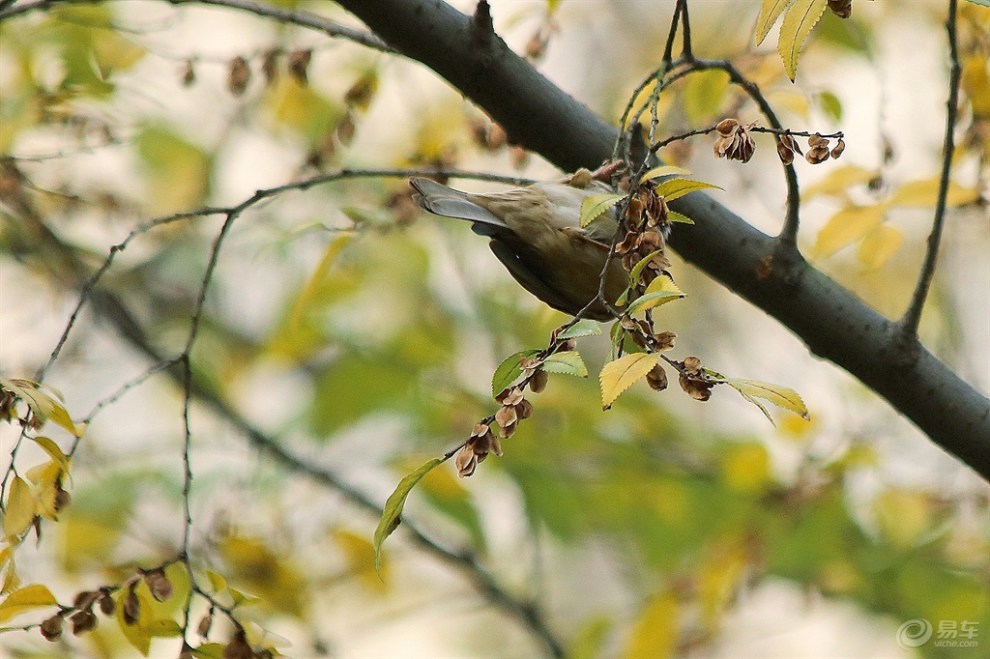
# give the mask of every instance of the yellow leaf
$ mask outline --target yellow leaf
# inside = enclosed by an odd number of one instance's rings
[[[658,275],[650,284],[642,295],[630,304],[627,313],[631,314],[654,308],[674,300],[681,299],[687,296],[675,285],[671,278],[664,275]]]
[[[623,356],[604,365],[600,373],[600,382],[603,408],[607,408],[626,390],[633,384],[647,375],[657,363],[656,355],[649,353],[636,353]]]
[[[18,589],[11,593],[0,605],[0,622],[4,622],[32,609],[51,606],[57,603],[55,598],[46,586],[38,584],[33,584]]]
[[[795,78],[798,61],[802,47],[827,7],[827,0],[797,0],[787,10],[781,28],[778,43],[778,51],[781,57],[785,71],[792,82]]]
[[[657,194],[662,196],[668,202],[679,198],[694,191],[705,189],[722,189],[720,186],[690,179],[676,178],[667,180],[656,187]]]
[[[963,90],[971,102],[973,113],[976,118],[990,118],[990,78],[988,74],[986,57],[979,54],[972,54],[963,62],[960,83]]]
[[[135,596],[138,602],[138,619],[129,625],[125,619],[125,603],[131,594],[128,588],[121,588],[117,595],[115,605],[116,615],[118,624],[126,639],[144,656],[148,656],[152,634],[149,628],[153,622],[150,599],[141,592],[135,589]]]
[[[663,165],[651,169],[644,173],[639,180],[643,181],[647,181],[667,176],[681,176],[690,174],[690,171],[674,165]]]
[[[677,645],[679,608],[678,600],[670,593],[655,597],[639,614],[623,655],[628,659],[661,659],[674,656]]]
[[[818,195],[844,195],[850,187],[870,182],[880,174],[875,170],[867,169],[853,165],[846,165],[833,170],[820,181],[804,190],[802,194],[802,201]]]
[[[57,520],[56,502],[57,492],[57,486],[62,474],[62,468],[58,463],[53,460],[31,468],[25,475],[31,486],[35,514],[51,520]]]
[[[723,478],[729,487],[743,492],[756,493],[763,491],[771,481],[771,466],[770,459],[765,447],[760,444],[751,443],[735,446],[726,453],[722,467]]]
[[[787,6],[793,0],[762,0],[760,12],[757,21],[755,31],[755,44],[760,45],[764,40],[777,19]]]
[[[16,544],[18,538],[30,527],[35,515],[35,503],[30,484],[20,477],[15,477],[11,484],[3,521],[3,532],[8,543]]]
[[[900,186],[893,194],[889,202],[890,206],[903,207],[926,208],[934,208],[936,204],[940,182],[938,176],[929,179],[912,181]],[[972,203],[978,200],[980,195],[978,190],[961,186],[950,181],[946,199],[946,206],[950,208]]]
[[[733,600],[749,562],[747,554],[745,541],[740,538],[716,545],[712,553],[705,561],[698,573],[698,598],[701,602],[703,619],[708,629],[714,630],[718,628],[719,618],[726,607]]]
[[[227,584],[225,578],[215,571],[207,569],[205,572],[212,588],[214,594],[221,593],[227,589]]]
[[[931,503],[925,493],[898,489],[890,489],[879,495],[874,502],[873,506],[879,529],[891,542],[896,548],[903,551],[911,547],[916,541],[931,526],[932,514]]]
[[[586,227],[614,206],[626,196],[622,194],[608,193],[606,194],[597,194],[586,197],[582,202],[580,218],[580,225],[582,228]]]
[[[765,400],[779,407],[791,411],[805,419],[809,419],[808,411],[800,395],[792,389],[774,384],[751,380],[726,378],[726,382],[743,396],[747,400],[756,405],[770,418],[766,410],[756,399]]]
[[[357,233],[355,232],[347,231],[335,233],[333,238],[329,241],[319,264],[302,288],[288,316],[289,330],[298,330],[302,322],[303,317],[320,289],[331,267],[343,249]]]
[[[39,436],[30,438],[41,447],[57,464],[63,473],[69,470],[70,460],[56,443],[48,437]]]
[[[839,250],[860,239],[883,220],[886,207],[882,204],[862,207],[853,206],[842,209],[829,220],[819,233],[812,251],[815,256],[822,258],[830,256]]]
[[[859,247],[857,254],[858,259],[866,268],[873,269],[882,267],[900,248],[904,240],[904,235],[900,230],[887,224],[880,224],[865,235]]]
[[[808,95],[804,91],[796,88],[777,88],[767,92],[765,96],[772,107],[785,109],[796,116],[806,121],[809,121],[811,105]]]

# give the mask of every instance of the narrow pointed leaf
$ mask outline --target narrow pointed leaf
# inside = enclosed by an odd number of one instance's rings
[[[694,220],[687,216],[681,213],[669,209],[668,214],[668,221],[674,223],[695,224]]]
[[[669,202],[695,191],[705,189],[722,189],[720,186],[690,179],[677,178],[665,181],[656,187],[656,192],[664,197],[665,201]]]
[[[755,399],[765,400],[777,406],[795,413],[805,419],[810,419],[809,414],[805,404],[800,395],[792,389],[778,385],[752,380],[726,378],[726,382],[735,389],[745,398],[759,407],[769,416],[764,408]]]
[[[647,181],[666,176],[682,176],[690,174],[690,171],[683,168],[672,165],[662,165],[649,170],[642,175],[640,181]]]
[[[796,71],[801,50],[815,26],[827,8],[827,0],[797,0],[794,4],[789,7],[784,17],[778,42],[778,51],[789,79],[793,82],[796,76]]]
[[[398,528],[406,499],[413,488],[427,473],[444,462],[444,458],[436,458],[427,462],[401,480],[393,492],[388,498],[383,509],[382,515],[373,537],[373,545],[375,553],[375,566],[377,573],[381,571],[382,546],[386,538]]]
[[[777,19],[787,6],[793,0],[762,0],[760,12],[757,21],[755,32],[755,44],[760,45],[767,35]]]

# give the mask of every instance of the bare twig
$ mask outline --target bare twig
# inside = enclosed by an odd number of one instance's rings
[[[957,118],[959,85],[961,74],[961,69],[958,52],[956,27],[957,17],[957,0],[950,0],[946,22],[946,27],[950,56],[949,92],[948,97],[942,163],[938,192],[933,219],[932,230],[927,241],[927,248],[917,284],[906,312],[898,323],[898,327],[905,342],[909,344],[917,339],[917,333],[924,305],[933,280],[944,223],[946,204],[954,151],[954,131]]]

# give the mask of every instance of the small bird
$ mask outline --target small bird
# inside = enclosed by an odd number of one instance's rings
[[[475,233],[489,237],[490,249],[519,284],[549,306],[575,316],[586,307],[584,316],[602,322],[612,320],[613,316],[597,297],[611,241],[617,229],[615,213],[605,213],[586,227],[580,227],[582,202],[591,195],[614,192],[606,184],[594,179],[588,170],[580,170],[575,174],[555,182],[540,182],[524,187],[492,193],[466,193],[424,178],[411,178],[410,183],[416,192],[412,198],[423,209],[433,214],[469,221]],[[611,304],[626,290],[628,275],[617,257],[609,263],[605,279],[604,298]]]

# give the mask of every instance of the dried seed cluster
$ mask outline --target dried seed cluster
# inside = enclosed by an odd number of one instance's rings
[[[808,137],[808,151],[804,154],[794,135],[785,132],[777,135],[777,152],[779,157],[784,164],[791,164],[794,159],[794,154],[803,155],[807,162],[811,164],[818,164],[829,159],[838,159],[844,151],[845,143],[841,136],[837,138],[835,145],[830,147],[829,138],[823,136],[819,133],[815,133]]]
[[[719,122],[716,126],[718,136],[713,147],[715,157],[731,160],[738,160],[745,163],[749,161],[755,152],[755,144],[749,131],[754,127],[755,123],[743,125],[733,118],[728,118]]]

